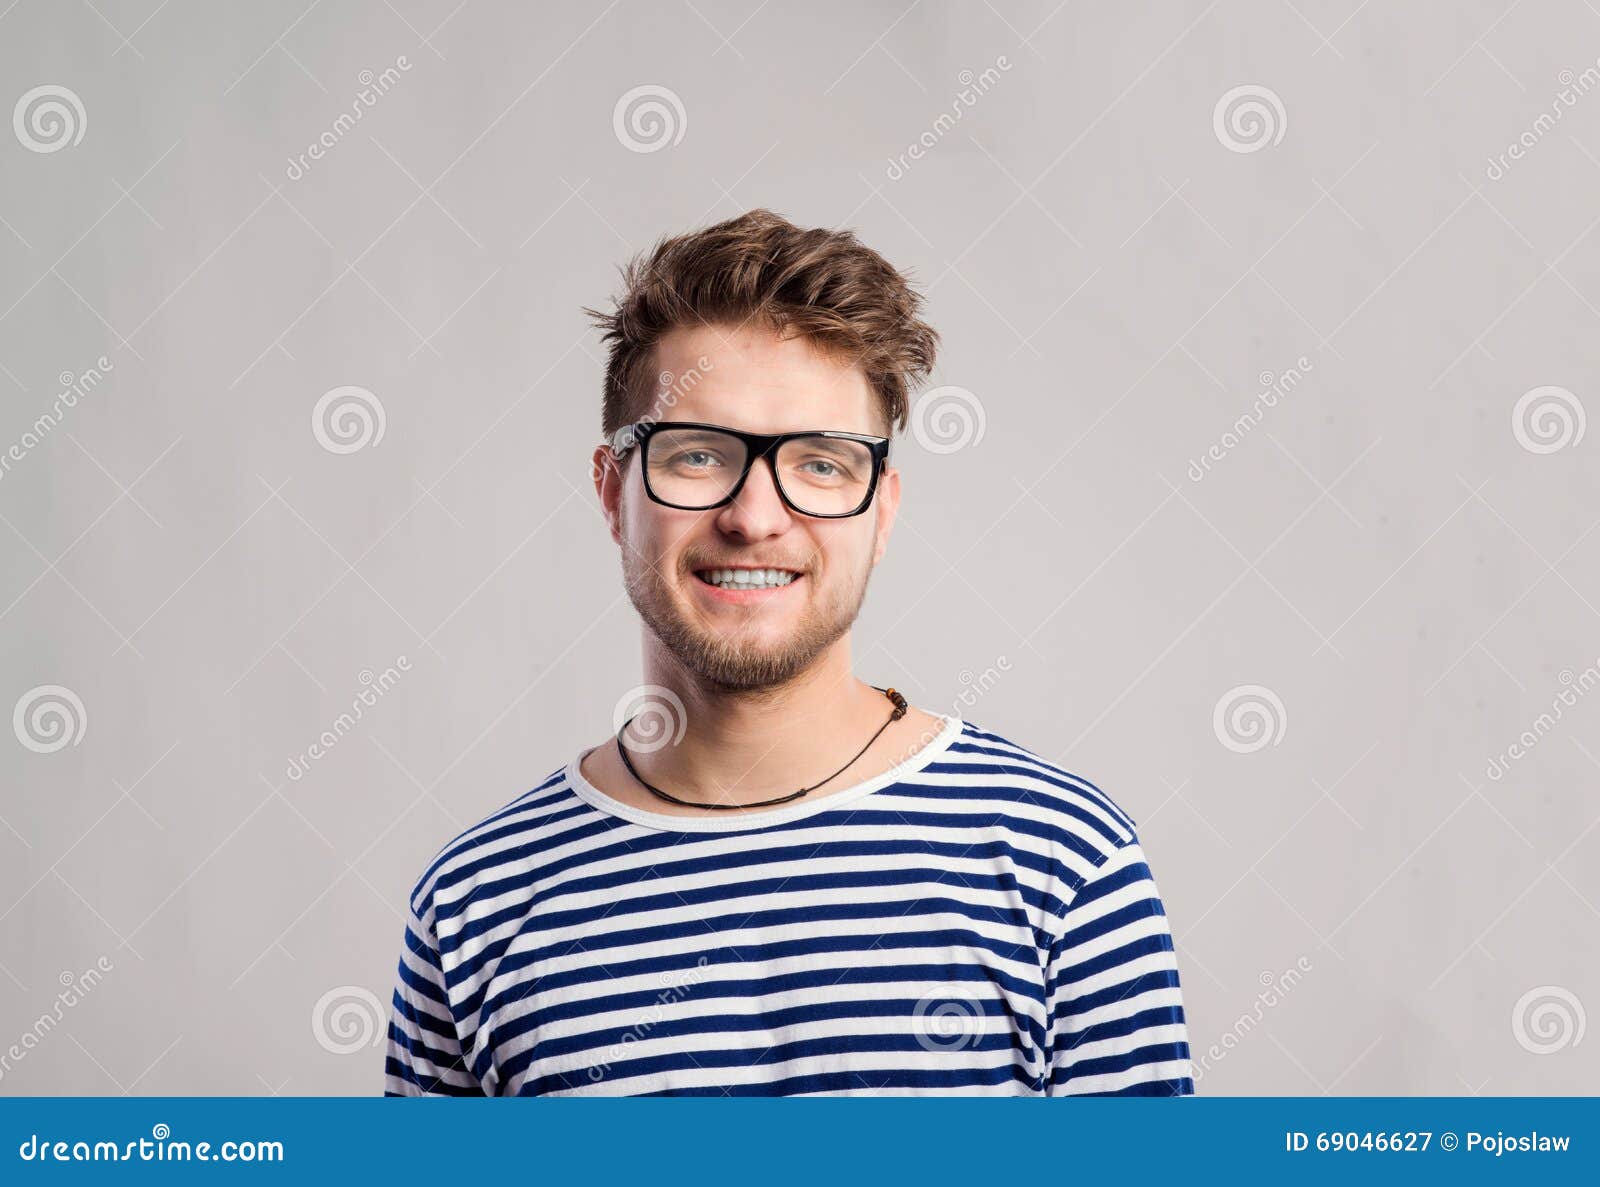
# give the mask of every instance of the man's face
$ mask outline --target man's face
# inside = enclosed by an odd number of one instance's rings
[[[658,639],[690,671],[717,687],[752,688],[781,683],[803,671],[849,631],[862,603],[871,571],[884,553],[898,503],[899,473],[886,466],[869,509],[850,519],[816,519],[791,510],[779,497],[770,466],[758,458],[737,497],[724,507],[688,512],[654,503],[645,491],[638,447],[618,459],[603,445],[594,452],[596,485],[613,534],[621,546],[625,587],[636,609]],[[702,326],[674,331],[658,342],[654,369],[661,381],[641,420],[698,422],[765,434],[820,429],[887,435],[875,395],[860,370],[818,351],[802,339],[781,340],[767,329]],[[785,569],[797,574],[789,584],[773,588],[728,590],[707,581],[715,569]]]

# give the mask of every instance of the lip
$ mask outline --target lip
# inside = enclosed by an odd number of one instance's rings
[[[788,593],[806,579],[805,573],[797,574],[789,584],[776,587],[742,590],[724,589],[701,580],[697,573],[691,573],[691,582],[701,594],[714,602],[737,605],[759,604]]]

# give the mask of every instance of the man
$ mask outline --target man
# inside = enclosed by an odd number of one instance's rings
[[[850,630],[891,535],[902,492],[887,438],[906,422],[909,392],[931,372],[938,336],[918,318],[921,300],[897,271],[848,233],[803,229],[763,210],[666,242],[627,269],[615,311],[594,315],[610,346],[594,482],[643,631],[644,680],[631,721],[445,847],[414,889],[390,1028],[386,1086],[390,1095],[681,1094],[1190,1094],[1193,1090],[1179,982],[1166,917],[1130,819],[1094,785],[959,717],[927,713],[853,675]]]

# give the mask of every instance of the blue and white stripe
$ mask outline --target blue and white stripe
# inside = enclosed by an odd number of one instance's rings
[[[1191,1094],[1193,1087],[1180,987],[1167,918],[1130,819],[1097,788],[996,735],[950,717],[936,740],[894,771],[828,797],[757,815],[686,817],[636,810],[589,786],[575,761],[447,845],[420,879],[412,897],[389,1033],[386,1085],[388,1095]]]

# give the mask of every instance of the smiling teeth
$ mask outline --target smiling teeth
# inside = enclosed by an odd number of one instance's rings
[[[776,588],[789,585],[797,574],[786,570],[772,569],[717,569],[707,571],[702,575],[707,582],[723,589],[741,589]]]

